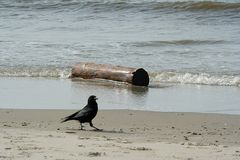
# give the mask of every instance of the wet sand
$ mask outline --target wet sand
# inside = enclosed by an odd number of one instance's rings
[[[104,129],[101,131],[96,131],[85,124],[85,130],[79,130],[79,123],[74,121],[64,123],[60,123],[60,119],[76,110],[32,110],[0,109],[0,138],[1,142],[0,153],[0,159],[57,159],[61,160],[74,159],[94,159],[95,156],[98,159],[166,159],[171,160],[180,159],[184,160],[209,159],[228,160],[240,159],[240,116],[236,115],[192,113],[172,113],[125,110],[100,110],[96,118],[94,119],[93,124],[99,128]]]
[[[86,101],[89,95],[95,95],[99,98],[98,103],[100,109],[120,109],[141,110],[165,112],[198,112],[211,113],[240,114],[240,110],[239,106],[240,102],[240,92],[239,87],[220,86],[188,85],[176,85],[164,84],[160,85],[152,84],[148,87],[138,87],[111,81],[99,80],[80,80],[40,78],[20,77],[15,78],[9,77],[0,78],[0,101],[1,99],[0,108],[31,109],[78,109],[86,104]]]

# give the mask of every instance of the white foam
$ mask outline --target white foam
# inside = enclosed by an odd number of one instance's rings
[[[71,72],[69,68],[59,69],[61,68],[20,68],[16,69],[1,69],[0,72],[0,77],[38,77],[61,78],[68,78],[70,76]]]
[[[210,85],[230,86],[236,86],[240,87],[240,75],[213,75],[206,73],[187,73],[169,72],[162,72],[160,73],[154,73],[150,75],[151,79],[152,82],[157,83],[172,83],[191,84]]]

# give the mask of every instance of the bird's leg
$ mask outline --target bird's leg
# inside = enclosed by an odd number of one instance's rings
[[[83,126],[81,122],[80,123],[80,128],[81,126],[80,130],[83,130]]]
[[[94,126],[93,126],[92,122],[90,121],[89,123],[91,127],[96,129],[96,130],[100,131],[103,130],[98,128]]]

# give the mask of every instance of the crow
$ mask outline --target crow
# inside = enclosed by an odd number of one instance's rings
[[[93,127],[92,120],[97,114],[98,110],[98,106],[97,101],[96,103],[97,97],[95,95],[91,95],[88,99],[88,102],[86,106],[82,109],[62,119],[61,123],[71,120],[76,120],[80,122],[81,130],[83,129],[82,123],[86,123],[87,122],[89,123],[91,127],[95,128],[97,130],[101,130],[96,127],[94,125]]]

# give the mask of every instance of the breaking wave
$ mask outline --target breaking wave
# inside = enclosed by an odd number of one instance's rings
[[[217,75],[206,73],[190,73],[172,72],[165,71],[161,72],[149,73],[150,79],[150,83],[158,85],[163,84],[169,83],[174,84],[186,84],[207,85],[228,86],[236,86],[240,87],[240,75]],[[37,77],[42,78],[40,77],[47,78],[61,78],[65,79],[70,77],[71,73],[71,68],[57,68],[53,67],[43,68],[25,67],[19,68],[11,68],[3,69],[5,68],[0,68],[0,77]]]
[[[240,75],[213,75],[206,73],[188,73],[168,72],[161,72],[159,73],[154,73],[150,74],[151,79],[150,77],[152,83],[156,84],[161,83],[168,83],[187,84],[208,85],[227,86],[236,86],[240,87]]]
[[[62,78],[67,78],[69,77],[71,73],[71,69],[69,68],[53,68],[55,67],[49,68],[38,68],[28,67],[24,67],[22,68],[3,68],[1,69],[0,67],[0,77],[39,77]]]

